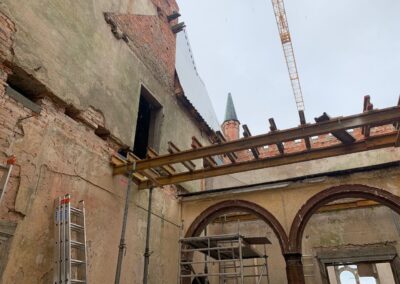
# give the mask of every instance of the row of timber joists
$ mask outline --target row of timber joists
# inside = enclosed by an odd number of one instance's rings
[[[159,155],[149,147],[147,158],[142,160],[129,153],[127,158],[114,156],[112,162],[114,169],[114,175],[122,174],[126,175],[130,170],[134,172],[132,177],[135,183],[142,189],[157,186],[176,184],[184,182],[259,169],[278,166],[347,154],[388,147],[399,146],[400,105],[383,109],[373,109],[368,96],[364,102],[364,111],[356,115],[332,118],[325,113],[321,116],[315,119],[316,123],[306,123],[304,116],[300,126],[285,130],[278,130],[274,120],[270,119],[270,132],[260,135],[252,136],[248,127],[244,125],[244,137],[233,141],[226,141],[222,133],[216,132],[217,141],[212,145],[204,146],[193,136],[191,145],[193,149],[181,150],[172,142],[167,143],[169,154]],[[310,137],[330,134],[338,140],[338,144],[326,146],[313,147],[310,142]],[[302,139],[305,143],[304,149],[297,152],[285,153],[284,142]],[[279,150],[277,155],[270,157],[261,157],[258,149],[268,145],[277,145]],[[238,161],[236,153],[243,150],[251,151],[253,159],[249,161]],[[388,126],[392,129],[382,134],[372,134],[371,129],[379,126]],[[361,128],[362,137],[357,139],[347,130]],[[219,165],[216,161],[216,157],[223,157],[227,157],[232,163]],[[203,159],[203,167],[197,169],[194,161]],[[181,164],[185,170],[176,170],[173,164]]]

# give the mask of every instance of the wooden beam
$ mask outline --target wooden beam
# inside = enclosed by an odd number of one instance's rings
[[[250,131],[247,125],[246,124],[242,126],[244,131],[243,132],[243,136],[246,137],[250,137],[252,136]],[[259,150],[255,147],[253,147],[250,149],[255,159],[259,159],[260,154]]]
[[[343,144],[332,146],[325,148],[318,148],[306,151],[296,153],[286,154],[282,156],[278,156],[271,158],[266,158],[233,164],[220,166],[208,169],[200,169],[190,173],[181,173],[168,177],[161,177],[157,180],[160,185],[175,184],[188,181],[212,177],[260,169],[285,165],[313,160],[348,154],[377,149],[389,147],[393,147],[396,141],[397,133],[390,134],[378,136],[373,136],[368,139],[358,141],[350,145],[343,145]],[[140,188],[148,188],[149,184],[147,182],[140,184]]]
[[[127,169],[129,161],[130,162],[132,162],[132,160],[130,160],[130,161],[118,154],[116,154],[111,157],[111,163],[114,167],[119,166],[125,166]],[[134,172],[132,176],[133,177],[133,181],[137,184],[147,181],[147,178],[139,173],[138,172]],[[127,174],[127,171],[124,173]]]
[[[146,177],[149,180],[145,183],[149,184],[149,188],[151,186],[161,186],[158,181],[158,179],[160,176],[155,170],[151,169],[146,169],[139,172],[139,173]]]
[[[334,118],[329,121],[301,126],[283,131],[278,131],[266,134],[254,136],[224,143],[207,146],[197,149],[188,150],[173,154],[167,155],[161,155],[152,159],[138,161],[135,167],[139,170],[167,164],[172,164],[190,160],[200,159],[206,156],[210,156],[222,154],[228,152],[234,152],[255,147],[274,144],[283,141],[289,141],[329,133],[333,131],[360,127],[367,124],[382,125],[390,124],[396,121],[400,120],[400,107],[385,108],[387,109],[374,110],[370,112],[344,117]],[[115,167],[116,172],[120,172],[119,167]],[[126,170],[123,166],[122,172]]]
[[[357,200],[357,201],[328,204],[323,206],[317,210],[317,213],[329,212],[334,211],[346,210],[353,209],[359,209],[374,206],[381,206],[382,204],[375,201],[369,200]]]
[[[275,119],[271,118],[269,119],[270,127],[271,132],[274,132],[278,130],[274,120]],[[278,149],[280,153],[280,154],[284,154],[284,149],[283,142],[279,141],[281,142],[276,143]]]
[[[394,124],[393,122],[393,126],[398,130],[400,129],[400,120],[398,122],[397,120]],[[399,106],[400,108],[400,96],[399,94],[398,102],[397,106]]]
[[[363,112],[367,112],[373,110],[373,105],[370,101],[370,96],[368,95],[366,96],[364,96],[363,111]],[[364,136],[364,137],[368,137],[370,136],[370,132],[371,126],[369,125],[364,125],[366,126],[362,127],[361,132]]]
[[[169,141],[168,144],[168,151],[170,154],[174,154],[180,152],[180,150],[173,142]],[[186,161],[182,162],[182,165],[188,169],[190,171],[194,171],[196,166],[192,161]]]
[[[217,141],[218,143],[222,143],[226,142],[226,140],[224,136],[221,131],[216,131]],[[233,152],[228,152],[230,153],[226,153],[226,155],[231,162],[234,163],[235,163],[237,158],[238,158],[236,154]]]
[[[164,165],[160,167],[166,174],[171,175],[172,175],[176,173],[175,169],[170,165]],[[148,147],[147,150],[147,154],[146,154],[148,158],[154,158],[158,156],[158,154],[155,150],[150,147]]]
[[[332,135],[342,142],[344,144],[348,145],[353,143],[357,140],[355,138],[344,129],[340,129],[342,130],[331,131]],[[315,118],[316,123],[321,122],[326,122],[332,119],[330,117],[327,113],[324,112],[320,117]]]
[[[198,149],[203,147],[201,143],[199,141],[195,136],[192,136],[192,143],[191,145],[193,149]],[[206,156],[202,158],[207,162],[210,167],[215,167],[217,164],[215,160],[210,156]]]
[[[305,115],[303,110],[299,110],[299,114],[300,120],[301,125],[305,125],[307,124],[306,121]],[[309,150],[311,149],[311,145],[310,138],[308,137],[304,137],[305,145],[306,145],[306,149]]]

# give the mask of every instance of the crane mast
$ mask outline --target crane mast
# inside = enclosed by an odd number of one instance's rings
[[[298,111],[304,111],[304,104],[302,92],[299,79],[295,57],[287,20],[284,4],[283,0],[272,0],[272,3],[279,32],[284,54],[288,70],[292,88],[294,94],[296,105]]]

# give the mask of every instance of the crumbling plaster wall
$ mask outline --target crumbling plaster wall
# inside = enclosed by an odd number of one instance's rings
[[[104,18],[104,12],[127,13],[136,13],[134,9],[138,7],[137,13],[154,15],[157,10],[155,5],[156,1],[120,0],[76,1],[72,2],[43,0],[24,2],[22,6],[19,1],[5,0],[0,3],[0,9],[15,25],[16,30],[14,38],[12,63],[22,68],[41,82],[53,93],[67,103],[72,103],[77,109],[87,109],[90,105],[104,114],[106,128],[110,129],[111,133],[129,145],[133,141],[137,114],[140,84],[144,83],[165,108],[165,120],[177,121],[175,116],[181,112],[176,105],[172,90],[168,90],[148,69],[143,63],[141,58],[137,57],[123,40],[116,40]],[[175,43],[171,41],[172,49]]]
[[[73,202],[85,199],[87,211],[88,267],[90,281],[97,283],[113,283],[127,180],[123,177],[113,177],[109,161],[114,146],[96,136],[91,129],[61,113],[51,101],[44,100],[42,104],[43,110],[39,116],[31,116],[31,112],[18,104],[2,92],[0,118],[3,126],[1,144],[1,161],[5,160],[4,152],[11,151],[19,158],[12,176],[7,193],[0,209],[0,220],[18,224],[13,237],[1,283],[50,283],[52,279],[54,242],[54,227],[53,223],[54,209],[54,199],[67,193],[71,193]],[[155,190],[153,197],[153,213],[151,233],[151,249],[154,253],[150,265],[150,271],[157,270],[151,277],[153,283],[173,283],[177,276],[168,272],[177,270],[176,261],[168,262],[160,266],[157,261],[163,257],[177,258],[179,229],[180,212],[174,189]],[[122,283],[142,283],[143,257],[146,231],[147,205],[147,191],[134,190],[131,198],[127,238],[127,248]]]
[[[127,181],[123,176],[113,177],[109,159],[120,146],[133,144],[136,123],[140,84],[144,84],[164,108],[160,136],[160,152],[166,153],[167,141],[172,141],[182,149],[190,148],[191,136],[196,136],[204,144],[208,143],[207,137],[201,132],[186,110],[178,103],[171,89],[160,81],[135,54],[124,41],[116,39],[104,19],[103,12],[131,12],[140,5],[140,13],[154,14],[156,1],[81,1],[75,2],[53,1],[31,1],[24,3],[5,0],[0,2],[0,54],[1,58],[0,75],[0,162],[4,163],[7,156],[14,154],[17,159],[6,195],[0,207],[0,221],[17,226],[11,237],[0,283],[51,283],[53,276],[54,227],[53,222],[55,198],[67,193],[71,193],[73,202],[85,199],[87,211],[88,275],[90,283],[114,283],[114,278]],[[155,190],[153,196],[153,209],[150,245],[152,253],[150,264],[150,283],[176,283],[177,270],[180,206],[175,197],[176,189],[167,187],[163,190]],[[141,283],[143,275],[143,256],[146,232],[147,206],[147,190],[139,191],[134,187],[131,199],[127,231],[127,249],[122,274],[122,283]],[[21,68],[48,89],[55,101],[46,96],[37,102],[43,109],[37,116],[32,111],[5,94],[7,76],[15,66]],[[112,139],[103,140],[94,133],[95,128],[102,123],[111,131]],[[79,119],[74,119],[65,114],[67,103],[81,111]],[[192,190],[198,189],[200,183],[186,183],[187,187]],[[161,258],[170,260],[160,264]]]

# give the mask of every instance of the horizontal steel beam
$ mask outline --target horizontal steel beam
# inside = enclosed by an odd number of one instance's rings
[[[350,145],[344,145],[342,144],[324,148],[316,149],[269,158],[266,158],[233,164],[219,166],[214,168],[196,170],[192,172],[179,173],[168,177],[161,177],[156,179],[159,186],[165,185],[182,183],[183,182],[218,176],[266,168],[279,166],[302,162],[336,156],[343,155],[381,148],[394,147],[398,133],[384,135],[371,137],[365,140],[358,141]],[[149,187],[152,185],[150,181],[140,183],[139,188],[143,189]]]
[[[329,133],[340,130],[356,128],[366,125],[383,125],[392,123],[400,120],[400,106],[393,107],[379,110],[372,110],[372,111],[351,116],[334,118],[329,121],[319,123],[303,125],[287,130],[271,132],[266,134],[249,137],[223,143],[180,152],[173,154],[161,155],[155,158],[137,161],[136,170],[142,170],[169,164],[179,163],[185,161],[193,160],[225,153],[230,152],[236,152],[241,150],[270,145],[282,142]],[[115,167],[115,174],[120,174],[126,172],[126,166],[121,166],[122,171],[119,171],[119,167]]]

